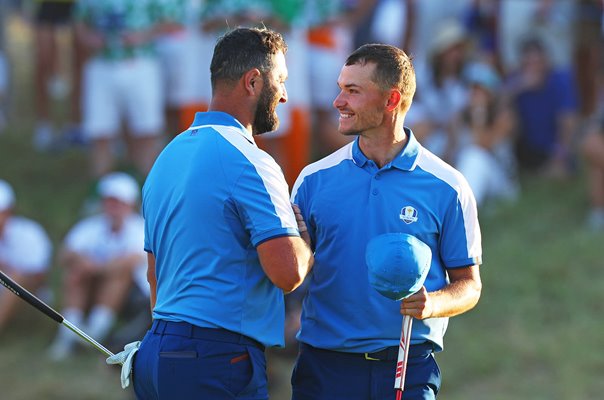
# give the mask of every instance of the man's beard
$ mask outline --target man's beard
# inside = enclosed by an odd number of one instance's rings
[[[276,108],[279,102],[277,97],[275,91],[267,87],[263,88],[263,89],[258,102],[252,126],[252,131],[253,135],[260,135],[264,133],[275,131],[279,125],[279,120],[276,112]]]

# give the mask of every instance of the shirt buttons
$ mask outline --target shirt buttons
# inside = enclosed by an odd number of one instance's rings
[[[379,193],[380,192],[376,189],[373,189],[372,191],[372,195],[378,195]]]
[[[380,180],[381,179],[381,175],[378,174],[373,177],[377,180]]]

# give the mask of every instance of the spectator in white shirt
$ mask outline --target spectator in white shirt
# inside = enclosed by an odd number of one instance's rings
[[[98,340],[106,338],[114,324],[118,315],[133,284],[133,273],[147,262],[143,248],[144,234],[143,219],[136,210],[139,197],[139,186],[133,178],[125,173],[115,172],[105,176],[99,181],[98,191],[102,201],[102,213],[84,219],[76,224],[67,234],[60,257],[60,263],[65,268],[63,293],[64,303],[63,316],[75,325],[80,327],[92,337]],[[72,352],[77,336],[61,326],[55,340],[50,349],[50,357],[57,361],[66,358]]]
[[[49,266],[51,262],[52,250],[52,245],[44,229],[36,222],[21,216],[14,215],[15,195],[11,186],[5,180],[0,180],[0,269],[12,278],[16,282],[30,291],[35,293],[44,287]],[[4,287],[0,287],[0,333],[5,329],[21,301],[18,297],[8,291]]]

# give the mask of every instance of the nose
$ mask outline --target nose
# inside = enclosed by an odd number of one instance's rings
[[[282,88],[282,93],[281,97],[279,101],[281,103],[286,103],[288,99],[287,91],[285,86],[283,83]]]
[[[340,92],[336,97],[332,103],[335,108],[339,108],[343,106],[345,103],[345,101],[343,99],[343,93],[341,90]]]

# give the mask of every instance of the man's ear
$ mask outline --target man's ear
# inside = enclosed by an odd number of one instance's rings
[[[397,108],[401,105],[402,96],[400,92],[400,91],[392,89],[389,94],[386,105],[387,110],[391,112]]]
[[[243,81],[246,92],[248,95],[253,96],[260,93],[262,86],[263,81],[262,80],[262,76],[260,72],[257,68],[255,68],[248,71],[244,74]]]

